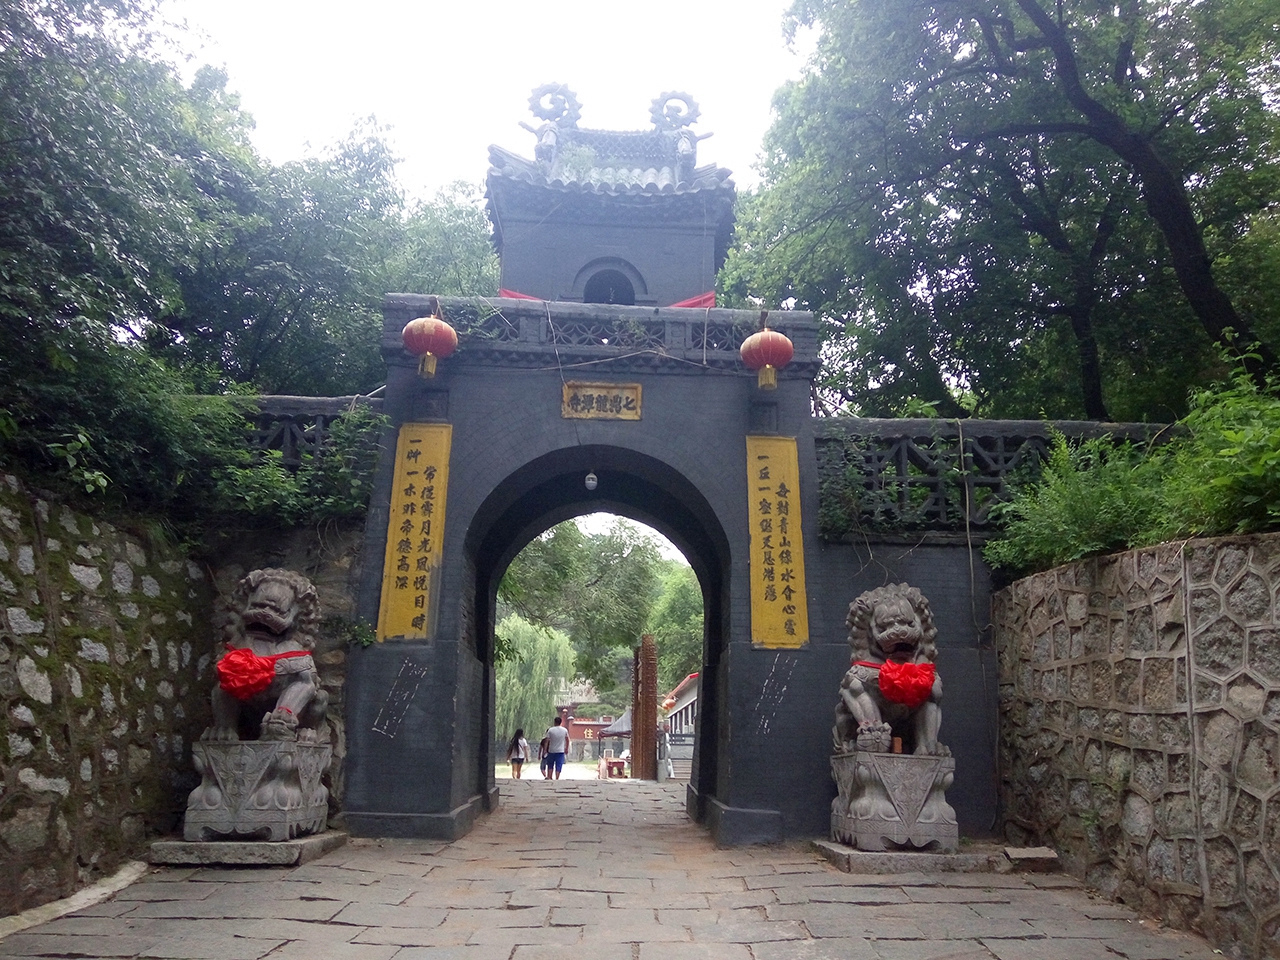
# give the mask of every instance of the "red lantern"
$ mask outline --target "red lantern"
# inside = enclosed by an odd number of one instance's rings
[[[447,357],[453,353],[457,346],[458,341],[456,332],[448,323],[438,316],[414,318],[402,330],[402,339],[405,347],[410,353],[420,357],[419,376],[431,377],[435,374],[437,358]]]
[[[776,389],[777,383],[776,371],[791,361],[794,353],[793,345],[789,338],[783,334],[766,327],[745,340],[740,349],[742,360],[749,369],[758,371],[758,388],[766,390]]]

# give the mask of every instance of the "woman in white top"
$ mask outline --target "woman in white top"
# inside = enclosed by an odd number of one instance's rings
[[[528,757],[529,745],[524,736],[524,732],[520,727],[515,733],[508,746],[507,759],[511,765],[512,777],[520,780],[523,762]]]

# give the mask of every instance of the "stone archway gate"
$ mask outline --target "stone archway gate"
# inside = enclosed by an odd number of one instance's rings
[[[949,793],[965,835],[982,836],[996,829],[996,665],[987,634],[990,584],[973,539],[1006,472],[1044,449],[1045,424],[814,419],[810,414],[811,381],[818,368],[816,324],[805,312],[774,315],[797,349],[775,392],[761,392],[738,358],[738,345],[758,324],[750,311],[601,306],[558,302],[442,300],[443,313],[460,332],[460,349],[425,380],[400,343],[400,329],[435,298],[394,294],[386,299],[383,347],[389,374],[383,409],[392,422],[366,528],[357,613],[382,629],[384,641],[351,652],[346,683],[345,817],[355,834],[454,838],[499,801],[492,752],[494,606],[498,581],[515,553],[551,524],[585,513],[608,510],[652,525],[683,549],[704,590],[705,635],[696,750],[688,793],[689,810],[723,845],[826,834],[834,788],[829,771],[831,712],[849,655],[843,622],[850,599],[885,582],[909,581],[931,598],[939,625],[939,668],[948,686],[943,738],[957,755],[957,783]],[[786,480],[786,508],[801,521],[789,544],[802,569],[790,598],[792,634],[758,614],[765,592],[763,542],[761,469],[754,458],[774,457],[768,499],[777,519],[779,478]],[[302,411],[287,410],[262,435],[267,442],[307,443]],[[827,524],[843,510],[868,528],[857,535],[819,536],[820,509]],[[969,481],[947,487],[958,457],[968,466]],[[599,479],[592,491],[582,482],[589,471]],[[432,452],[407,461],[410,449]],[[860,502],[843,502],[856,487]]]

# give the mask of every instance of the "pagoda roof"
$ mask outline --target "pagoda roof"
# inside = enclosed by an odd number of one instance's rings
[[[569,87],[554,83],[536,88],[528,103],[540,125],[520,124],[537,138],[533,160],[496,145],[490,147],[489,193],[491,201],[503,183],[516,183],[568,194],[601,197],[660,197],[685,194],[718,194],[731,203],[736,189],[729,170],[713,164],[697,165],[698,142],[711,134],[696,135],[691,128],[701,114],[696,102],[687,94],[676,91],[664,92],[651,103],[650,116],[654,125],[650,130],[603,130],[578,127],[581,107]]]
[[[490,168],[488,177],[491,184],[496,177],[562,192],[601,196],[649,196],[720,192],[731,202],[736,191],[730,170],[713,164],[696,167],[683,180],[674,157],[654,157],[646,151],[588,152],[577,153],[571,149],[561,148],[554,164],[526,158],[508,149],[494,145],[489,150]],[[660,133],[625,133],[580,130],[573,134],[598,134],[601,143],[616,142],[625,137],[652,139],[662,137]],[[574,137],[571,144],[588,141]]]
[[[708,135],[695,134],[690,127],[701,114],[695,101],[687,94],[669,90],[651,103],[650,116],[655,126],[649,130],[612,131],[577,127],[581,109],[574,94],[564,84],[546,84],[534,90],[529,105],[540,125],[520,124],[537,138],[532,159],[495,144],[490,147],[486,195],[495,249],[504,251],[504,223],[518,221],[546,224],[618,223],[620,215],[628,225],[711,225],[714,235],[716,270],[724,262],[732,234],[736,189],[730,170],[713,164],[697,164],[698,143]]]

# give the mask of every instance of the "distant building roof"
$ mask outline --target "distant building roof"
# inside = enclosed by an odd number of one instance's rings
[[[684,678],[668,695],[668,698],[677,697],[690,686],[696,683],[699,673],[694,671]]]

